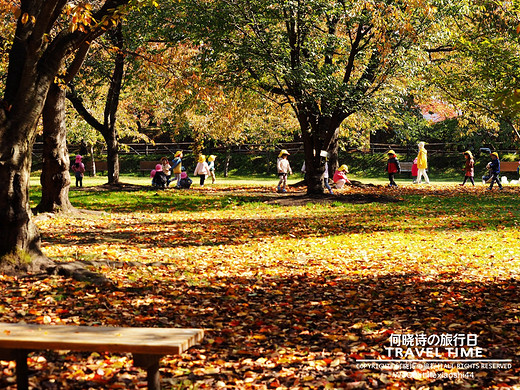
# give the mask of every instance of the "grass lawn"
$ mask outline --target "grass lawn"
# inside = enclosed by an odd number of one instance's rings
[[[276,178],[220,179],[216,185],[190,189],[157,191],[146,188],[123,192],[98,190],[104,179],[85,178],[83,191],[71,188],[70,198],[75,206],[101,212],[62,216],[42,216],[36,221],[42,233],[43,251],[56,262],[102,261],[92,268],[111,282],[101,287],[59,276],[17,278],[1,277],[0,321],[66,324],[206,328],[204,342],[181,356],[168,356],[161,361],[164,389],[323,389],[390,388],[443,389],[517,387],[520,347],[520,267],[518,186],[507,186],[504,191],[486,191],[482,185],[460,187],[458,178],[445,183],[433,178],[431,186],[404,184],[397,190],[385,188],[386,178],[360,181],[377,185],[365,188],[348,188],[320,203],[312,199],[282,207],[280,200],[301,198],[302,192],[294,189],[286,195],[275,194]],[[128,355],[42,352],[31,355],[29,367],[38,373],[30,379],[37,388],[119,388],[136,389],[142,386],[146,374],[134,368]],[[435,356],[425,350],[403,348],[408,359],[426,359],[429,366],[413,364],[385,369],[363,366],[360,360],[395,358],[395,344],[420,340],[427,335],[425,347],[437,348]],[[15,378],[8,362],[0,362],[0,388],[10,385]],[[148,177],[123,177],[123,182],[148,185]],[[456,365],[461,356],[475,359],[471,369]],[[484,366],[482,359],[500,360],[501,366]],[[39,187],[35,184],[30,197],[37,203]],[[453,349],[441,341],[462,342]],[[444,365],[434,364],[433,359],[446,361]]]

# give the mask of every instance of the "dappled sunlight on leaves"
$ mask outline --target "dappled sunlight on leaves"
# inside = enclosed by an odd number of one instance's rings
[[[393,388],[429,385],[409,378],[402,383],[381,371],[360,370],[355,364],[356,359],[382,357],[390,335],[396,332],[477,333],[486,358],[514,358],[520,354],[518,328],[520,316],[520,256],[516,188],[496,194],[477,189],[409,187],[393,191],[383,188],[347,189],[342,193],[384,194],[396,197],[400,202],[351,204],[337,201],[325,203],[311,201],[303,206],[281,206],[263,203],[273,196],[267,192],[258,199],[220,191],[217,207],[149,214],[139,207],[132,213],[108,213],[101,215],[61,216],[39,220],[45,254],[58,261],[85,261],[113,282],[103,287],[59,277],[0,278],[3,300],[0,306],[1,321],[92,325],[206,328],[205,341],[180,356],[166,356],[162,361],[161,377],[166,388],[222,388],[245,389],[298,388]],[[29,366],[39,371],[31,380],[88,388],[140,388],[145,374],[133,367],[130,356],[48,352],[31,355]],[[485,388],[516,383],[518,364],[515,359],[512,370],[488,371],[468,381],[440,380],[430,385],[451,388],[470,386]],[[0,366],[4,373],[0,385],[14,382],[13,366],[3,361]],[[174,211],[177,193],[168,198]]]

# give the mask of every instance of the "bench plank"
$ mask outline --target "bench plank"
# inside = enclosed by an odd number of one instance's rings
[[[152,161],[140,161],[139,164],[139,171],[142,172],[149,172],[154,169],[157,164],[160,164],[160,162]]]
[[[402,172],[411,172],[412,167],[413,163],[414,162],[400,162],[401,173]]]
[[[99,327],[58,325],[47,325],[11,323],[1,323],[0,328],[0,348],[9,349],[44,349],[86,351],[126,352],[144,354],[178,354],[201,341],[204,333],[202,329],[166,328]]]
[[[130,353],[134,354],[134,364],[147,370],[149,389],[160,389],[159,372],[159,361],[161,356],[181,353],[192,346],[198,344],[204,336],[203,329],[167,328],[101,327],[61,325],[48,325],[13,323],[0,323],[0,359],[16,360],[17,366],[17,383],[19,389],[28,389],[27,356],[28,351],[49,349],[54,350],[95,351],[99,352]]]
[[[519,166],[519,162],[517,161],[512,161],[514,162],[508,161],[506,162],[500,162],[500,171],[503,172],[517,172],[518,166]]]

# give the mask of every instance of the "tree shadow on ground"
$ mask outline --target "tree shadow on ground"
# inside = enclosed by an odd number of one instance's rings
[[[517,372],[520,368],[516,356],[520,353],[518,323],[520,312],[520,282],[516,280],[462,282],[456,275],[444,274],[434,275],[408,274],[361,278],[330,272],[318,274],[295,274],[286,276],[259,274],[254,277],[233,276],[209,279],[202,283],[188,283],[177,276],[167,267],[158,267],[154,279],[142,277],[125,286],[115,283],[102,289],[64,279],[49,291],[49,282],[31,279],[0,281],[4,297],[0,320],[8,322],[41,322],[44,315],[62,322],[89,325],[171,327],[201,327],[206,329],[206,337],[200,346],[191,349],[189,353],[163,361],[163,378],[182,381],[186,379],[214,389],[220,381],[234,388],[246,388],[245,382],[252,386],[297,388],[304,385],[318,389],[327,381],[339,389],[356,388],[388,388],[393,383],[400,388],[425,385],[425,380],[392,379],[388,372],[358,368],[356,361],[365,358],[383,358],[392,334],[462,335],[473,334],[478,335],[478,345],[487,359],[512,359],[512,368],[500,370],[473,370],[475,376],[469,380],[431,379],[426,384],[446,389],[458,389],[466,386],[484,389],[517,384]],[[84,368],[75,353],[65,357],[45,354],[47,361],[38,365],[36,377],[46,380],[57,378],[66,388],[104,388],[106,382],[91,380],[86,387],[77,384],[77,378],[70,373]],[[0,379],[0,386],[5,385],[8,375]]]
[[[412,231],[428,233],[464,230],[476,230],[484,227],[503,226],[516,226],[516,215],[490,214],[484,219],[477,219],[473,214],[454,216],[451,210],[440,211],[436,210],[424,211],[420,215],[408,214],[406,210],[397,209],[393,210],[383,209],[370,209],[362,213],[348,212],[339,212],[333,216],[318,213],[312,216],[297,217],[290,215],[286,217],[238,218],[197,218],[182,220],[171,220],[149,221],[138,219],[131,220],[125,219],[118,223],[116,219],[111,219],[109,224],[102,220],[88,228],[62,229],[50,227],[43,235],[43,245],[86,245],[96,243],[119,244],[147,248],[171,248],[195,246],[246,245],[256,240],[276,238],[295,239],[303,239],[311,237],[332,237],[337,235],[382,232],[408,232]]]

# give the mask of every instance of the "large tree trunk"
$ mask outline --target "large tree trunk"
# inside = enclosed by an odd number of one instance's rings
[[[16,135],[22,123],[4,122],[0,128],[0,133],[5,137],[10,137],[11,143],[0,143],[0,192],[0,272],[11,274],[30,271],[36,272],[51,267],[52,263],[45,258],[40,249],[40,234],[32,219],[32,214],[29,204],[29,183],[31,160],[31,154],[33,141]]]
[[[40,249],[40,235],[32,220],[29,199],[29,181],[32,149],[35,139],[37,122],[42,112],[48,91],[59,71],[65,63],[65,59],[71,57],[82,45],[86,48],[93,39],[105,32],[103,24],[87,32],[66,30],[51,31],[60,27],[57,21],[60,17],[63,7],[67,4],[67,0],[22,0],[20,18],[30,16],[29,22],[18,21],[15,34],[9,54],[9,62],[3,98],[0,108],[0,270],[12,272],[18,272],[26,270],[35,271],[48,268],[53,263],[44,257]],[[93,20],[102,20],[105,15],[113,15],[120,5],[125,4],[129,0],[108,0],[99,4],[99,9],[93,14]]]
[[[67,131],[65,121],[66,114],[65,109],[65,91],[54,83],[49,90],[43,111],[43,165],[42,174],[40,179],[42,186],[42,198],[35,210],[39,212],[67,212],[73,209],[68,197],[71,181],[69,171],[70,162],[66,142]]]
[[[106,143],[107,149],[107,160],[108,184],[119,184],[119,165],[118,142],[116,132],[108,130],[103,134]]]
[[[124,75],[125,57],[123,49],[124,42],[122,32],[122,27],[119,23],[117,28],[109,34],[115,46],[119,49],[116,54],[114,64],[114,69],[111,77],[111,81],[106,99],[104,112],[103,123],[94,117],[84,105],[82,99],[76,92],[72,85],[71,92],[66,95],[71,102],[78,113],[86,122],[101,133],[106,143],[107,151],[108,184],[119,184],[119,167],[118,138],[116,126],[117,118],[116,119]]]
[[[332,166],[328,165],[331,172],[337,164],[339,126],[344,117],[340,115],[330,117],[326,117],[318,115],[302,115],[298,115],[303,137],[306,169],[307,195],[323,195],[324,191],[323,178],[326,160],[321,152],[326,152],[331,160]],[[304,109],[303,112],[309,112]],[[308,119],[313,118],[313,120]]]
[[[118,50],[115,57],[114,68],[112,75],[111,82],[108,92],[104,115],[104,123],[105,131],[103,135],[107,144],[108,184],[119,184],[119,162],[117,129],[116,131],[117,113],[124,74],[125,59],[124,48],[124,40],[122,32],[122,25],[120,22],[115,29],[110,31],[109,35],[114,43],[115,46]]]

